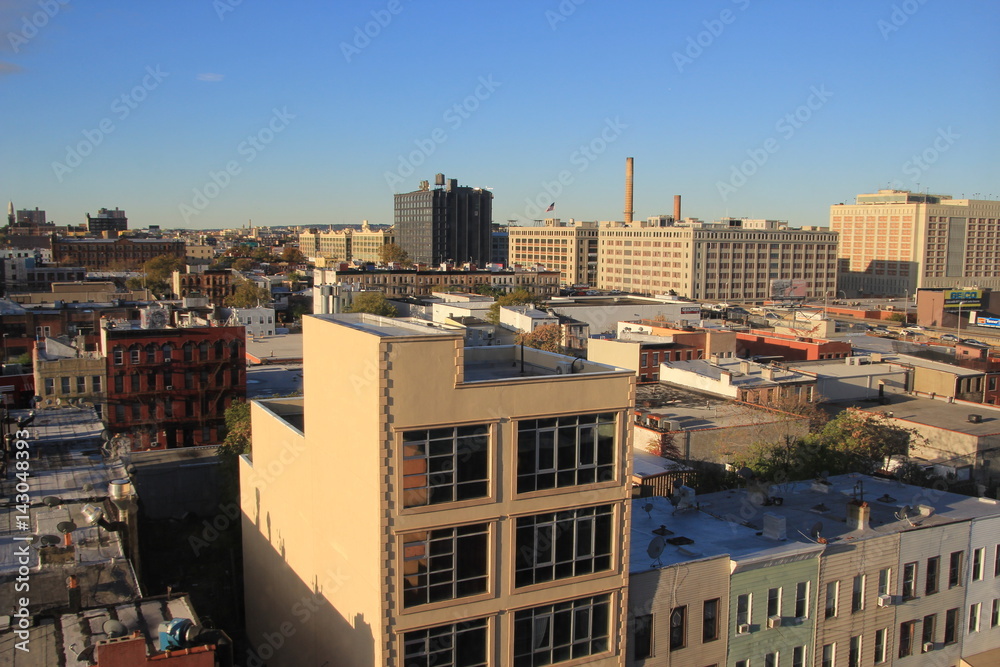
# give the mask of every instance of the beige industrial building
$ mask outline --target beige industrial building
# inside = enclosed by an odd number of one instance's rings
[[[963,287],[1000,288],[1000,201],[954,199],[948,195],[919,194],[904,190],[880,190],[876,193],[858,195],[855,204],[837,204],[830,207],[830,228],[840,234],[840,288],[850,295],[867,295],[912,296],[917,288]]]
[[[261,401],[253,405],[253,452],[240,463],[247,627],[251,646],[272,665],[534,665],[570,661],[600,666],[625,665],[627,538],[630,516],[630,412],[635,390],[635,373],[539,350],[500,346],[465,348],[462,334],[364,314],[306,316],[304,326],[304,398]]]
[[[827,230],[748,228],[739,220],[728,220],[718,223],[705,223],[693,220],[675,223],[671,217],[630,226],[615,223],[600,228],[598,238],[598,288],[653,295],[672,292],[697,300],[755,300],[771,298],[775,280],[802,286],[801,297],[813,299],[835,294],[837,269],[837,234]]]
[[[551,270],[559,272],[562,285],[578,285],[597,286],[598,238],[598,223],[572,220],[564,222],[559,219],[546,219],[543,226],[508,227],[509,245],[509,264],[528,266],[540,264]]]
[[[365,219],[360,230],[348,228],[336,230],[320,231],[313,228],[299,234],[299,249],[307,258],[322,258],[335,261],[379,262],[379,252],[383,245],[395,242],[394,230],[373,230]]]

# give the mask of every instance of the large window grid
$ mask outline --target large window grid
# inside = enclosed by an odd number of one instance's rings
[[[614,475],[615,448],[617,431],[615,413],[566,416],[521,421],[518,426],[518,493],[588,484],[612,480]]]
[[[406,667],[484,667],[488,664],[487,653],[487,619],[478,619],[404,633],[404,660]]]
[[[489,427],[484,424],[409,431],[403,433],[403,471],[404,507],[416,507],[484,497],[489,496]]]
[[[487,591],[488,577],[488,524],[475,524],[461,527],[437,529],[406,534],[402,536],[403,548],[404,608],[479,594]]]
[[[518,518],[516,524],[516,551],[515,586],[520,587],[607,570],[611,568],[613,505],[605,505],[597,507],[582,508],[556,513],[548,513]]]
[[[551,664],[601,653],[609,650],[610,606],[610,596],[605,594],[516,612],[514,620],[514,667],[532,667]]]

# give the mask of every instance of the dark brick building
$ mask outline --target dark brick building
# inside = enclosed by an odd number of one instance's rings
[[[98,270],[132,268],[138,268],[148,260],[164,255],[175,257],[183,261],[186,255],[185,242],[181,240],[146,238],[135,239],[124,237],[112,239],[75,239],[54,237],[52,241],[53,262],[63,265],[83,267],[89,270]]]
[[[107,367],[107,403],[105,422],[112,433],[130,436],[132,450],[157,449],[220,444],[225,408],[246,396],[245,327],[137,328],[106,323],[101,332]]]
[[[458,185],[455,179],[445,180],[443,175],[437,174],[435,188],[431,189],[425,180],[419,191],[394,195],[394,220],[397,243],[408,253],[411,260],[418,263],[437,264],[447,261],[460,263],[469,262],[483,266],[491,261],[492,241],[492,206],[493,194],[488,190]]]

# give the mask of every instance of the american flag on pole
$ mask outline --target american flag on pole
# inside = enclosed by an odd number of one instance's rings
[[[554,210],[555,203],[554,202],[550,204],[550,205],[546,210],[546,212],[550,212]]]

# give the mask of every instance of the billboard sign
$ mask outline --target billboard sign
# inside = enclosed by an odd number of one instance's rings
[[[960,304],[963,308],[971,306],[976,307],[982,307],[983,290],[979,289],[973,289],[969,290],[948,290],[944,291],[944,308],[958,308]]]
[[[682,306],[680,309],[680,315],[700,315],[701,311],[700,306]]]
[[[975,322],[976,325],[985,327],[1000,328],[1000,318],[992,317],[987,317],[977,316]]]
[[[770,293],[772,299],[803,299],[807,297],[809,285],[808,281],[801,279],[773,279],[771,282],[771,288]]]

